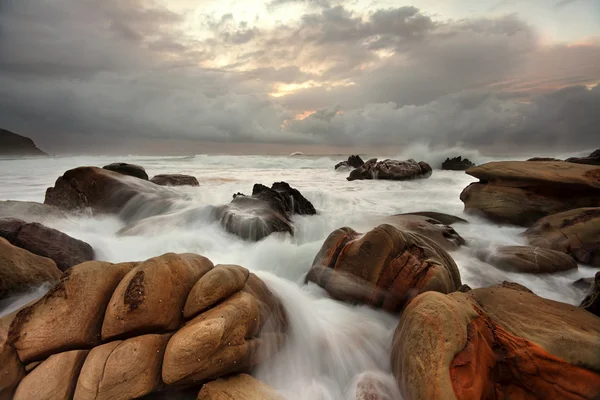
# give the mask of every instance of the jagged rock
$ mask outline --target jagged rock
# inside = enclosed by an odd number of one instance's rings
[[[452,158],[447,158],[442,164],[442,170],[448,170],[463,171],[475,166],[475,164],[466,158],[464,159],[460,156]]]
[[[584,310],[570,305],[542,298],[521,289],[516,290],[504,285],[472,290],[466,293],[457,292],[446,295],[434,292],[423,293],[415,298],[404,310],[394,336],[391,357],[392,370],[405,400],[430,399],[450,400],[471,399],[535,399],[596,400],[600,394],[600,358],[594,349],[600,348],[600,319]]]
[[[444,249],[433,241],[417,233],[401,230],[389,224],[383,224],[362,235],[347,227],[336,230],[329,235],[316,257],[306,279],[324,288],[332,297],[346,302],[367,304],[393,312],[400,311],[407,302],[417,294],[426,291],[453,292],[461,286],[460,275],[457,266]]]
[[[32,139],[25,137],[4,129],[0,129],[0,155],[5,156],[47,156],[47,154],[39,149],[35,144]]]
[[[125,163],[114,163],[104,166],[103,169],[113,171],[125,175],[134,177],[145,180],[148,180],[149,178],[145,170],[142,166],[133,164]]]
[[[561,252],[538,247],[526,246],[503,246],[491,251],[483,251],[478,253],[478,257],[483,261],[503,270],[512,272],[533,273],[552,273],[566,271],[578,268],[576,261],[570,256]]]
[[[90,245],[61,232],[38,223],[27,223],[22,220],[11,218],[0,218],[0,237],[3,237],[14,245],[40,256],[49,258],[53,260],[61,271],[83,262],[93,260],[94,256],[94,251]]]
[[[388,159],[378,162],[377,159],[370,159],[360,167],[352,171],[347,178],[348,181],[367,179],[396,180],[408,180],[420,178],[429,178],[432,173],[432,168],[426,163],[422,161],[417,163],[416,161],[411,159],[404,161],[392,160]]]
[[[584,164],[600,166],[600,149],[598,149],[593,152],[587,157],[575,157],[569,158],[564,161],[572,163]]]
[[[531,246],[532,245],[567,253],[580,263],[596,266],[600,266],[600,207],[575,209],[568,211],[547,216],[539,220],[523,234]]]
[[[592,166],[562,162],[542,162],[509,161],[505,162],[493,162],[471,168],[466,173],[480,179],[479,183],[473,183],[463,190],[460,197],[465,205],[465,212],[478,213],[495,222],[529,226],[539,219],[548,215],[576,208],[600,206],[600,169]]]
[[[220,379],[204,384],[196,399],[201,400],[285,400],[274,389],[262,382],[246,374],[241,374],[226,378]]]
[[[590,312],[599,317],[600,317],[600,272],[597,272],[595,276],[593,285],[590,289],[589,293],[580,304],[580,307]]]
[[[46,282],[53,283],[57,282],[61,274],[55,263],[51,259],[39,256],[21,248],[15,246],[0,236],[0,300],[4,299],[12,295],[40,285]]]
[[[356,168],[360,168],[365,163],[359,155],[352,155],[345,161],[343,161],[335,165],[334,169],[351,168],[355,169]]]
[[[176,174],[161,174],[153,177],[150,181],[156,184],[164,186],[199,186],[199,183],[196,177],[188,175]]]

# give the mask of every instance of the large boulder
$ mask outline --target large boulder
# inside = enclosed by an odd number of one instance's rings
[[[442,164],[441,169],[446,170],[463,171],[475,166],[475,164],[466,158],[464,159],[460,156],[452,158],[447,158]]]
[[[270,188],[261,184],[254,184],[251,197],[240,193],[235,194],[231,203],[215,208],[215,217],[220,220],[222,226],[229,232],[247,240],[257,241],[275,232],[279,232],[293,234],[294,230],[291,217],[295,215],[315,215],[316,211],[313,205],[296,189],[285,182],[276,182]]]
[[[493,162],[471,168],[465,172],[481,180],[477,183],[472,183],[459,195],[465,206],[465,212],[478,213],[495,222],[529,226],[542,217],[575,208],[600,206],[600,169],[593,166],[561,162],[543,162],[510,161],[506,162]]]
[[[441,222],[433,217],[414,214],[399,214],[385,218],[383,222],[394,226],[404,231],[410,231],[415,232],[427,237],[446,249],[453,250],[463,245],[467,243],[452,227]]]
[[[590,290],[589,294],[584,298],[580,305],[580,307],[590,312],[599,317],[600,317],[600,272],[597,272],[594,279],[593,285]]]
[[[0,218],[0,237],[3,237],[14,245],[22,248],[40,256],[49,258],[53,260],[61,271],[83,262],[93,260],[94,256],[94,251],[90,245],[61,232],[38,223],[27,223],[22,220],[11,218]]]
[[[145,180],[149,178],[145,170],[142,166],[133,164],[125,163],[119,162],[121,163],[114,163],[104,166],[103,169],[113,171],[125,175],[134,177]]]
[[[418,296],[405,308],[394,335],[391,357],[392,370],[405,400],[437,399],[442,400],[481,399],[535,399],[596,400],[600,395],[600,357],[596,350],[600,348],[600,318],[580,308],[539,297],[519,286],[507,285],[447,294],[428,292]]]
[[[45,204],[35,202],[19,201],[8,200],[4,201],[0,201],[0,218],[16,218],[24,220],[27,222],[36,222],[43,223],[52,219],[64,219],[68,215],[63,211],[56,207]]]
[[[246,374],[241,374],[226,378],[220,379],[204,384],[196,399],[201,400],[283,400],[283,397],[277,393],[274,389],[262,382]]]
[[[570,255],[557,251],[538,247],[526,246],[503,246],[489,251],[481,252],[477,255],[481,260],[490,264],[502,270],[511,272],[534,273],[553,273],[577,269],[577,263]]]
[[[362,159],[359,155],[352,155],[345,161],[343,161],[335,165],[334,169],[336,170],[340,169],[344,169],[353,168],[351,169],[359,168],[364,165],[364,161]]]
[[[32,139],[29,138],[4,129],[0,129],[0,155],[5,156],[47,156],[47,154],[39,149],[35,144]]]
[[[188,175],[176,174],[160,174],[153,177],[150,181],[156,184],[164,186],[199,186],[199,183],[196,177]]]
[[[56,265],[51,259],[36,255],[28,251],[13,245],[5,239],[0,237],[0,300],[4,299],[12,295],[40,285],[45,282],[56,283],[61,276],[61,272]]]
[[[564,161],[572,163],[584,164],[600,166],[600,149],[593,151],[589,156],[585,157],[575,157],[569,158]]]
[[[347,227],[336,230],[329,235],[316,257],[306,279],[324,288],[333,297],[346,302],[366,304],[392,312],[398,312],[415,295],[426,291],[453,292],[461,286],[461,280],[457,266],[445,250],[433,241],[415,232],[401,230],[389,224],[382,224],[363,235]]]
[[[8,333],[8,329],[0,322],[0,364],[2,367],[2,372],[0,372],[0,400],[9,400],[13,398],[13,394],[17,386],[25,374],[25,367],[19,359],[15,350],[7,343]]]
[[[600,207],[593,208],[580,208],[547,216],[536,222],[523,234],[530,245],[551,249],[569,254],[578,262],[600,267]]]
[[[353,170],[347,178],[348,181],[368,179],[395,180],[409,180],[421,178],[429,178],[432,173],[432,168],[425,161],[417,162],[412,159],[401,161],[388,159],[378,162],[377,159],[370,159],[360,167]]]

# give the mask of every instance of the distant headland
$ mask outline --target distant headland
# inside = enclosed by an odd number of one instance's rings
[[[46,156],[48,155],[37,147],[33,141],[33,140],[27,137],[19,135],[10,131],[0,128],[0,156]]]

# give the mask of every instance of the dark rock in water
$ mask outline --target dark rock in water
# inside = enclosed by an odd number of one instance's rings
[[[11,218],[2,218],[0,221],[0,236],[3,237],[15,246],[22,248],[34,254],[52,259],[62,272],[75,265],[94,259],[94,252],[91,246],[85,242],[74,238],[66,234],[38,223],[27,223],[22,220]]]
[[[580,305],[583,308],[597,316],[600,317],[600,272],[597,272],[594,279],[594,282],[589,294],[586,296]]]
[[[365,163],[359,155],[352,155],[347,159],[349,160],[341,162],[335,165],[335,169],[346,168],[358,168],[360,167]]]
[[[59,219],[66,218],[67,214],[62,210],[61,210],[56,207],[40,203],[34,202],[16,201],[9,200],[5,201],[0,201],[0,218],[12,217],[21,219],[27,222],[38,222],[42,223],[49,219]]]
[[[388,159],[378,162],[377,159],[370,159],[362,166],[352,171],[346,179],[350,181],[368,179],[395,180],[407,180],[423,178],[429,178],[432,173],[431,167],[425,161],[417,162],[411,159],[404,161],[392,160]]]
[[[113,163],[102,167],[104,169],[120,173],[121,174],[131,176],[145,180],[148,180],[149,178],[144,168],[138,165],[125,163]]]
[[[569,158],[565,160],[566,162],[582,164],[596,165],[600,165],[600,149],[598,149],[593,152],[587,157],[575,157]]]
[[[0,156],[47,156],[47,154],[36,147],[36,146],[32,139],[25,137],[4,129],[0,129]]]
[[[418,215],[431,218],[438,221],[443,224],[447,225],[451,225],[455,223],[468,223],[468,221],[462,218],[452,215],[438,212],[426,211],[416,212],[397,214],[398,215]]]
[[[164,186],[199,186],[199,182],[194,176],[178,174],[161,174],[153,177],[150,181],[156,184]]]
[[[464,159],[460,156],[451,159],[447,158],[442,164],[442,170],[448,170],[463,171],[475,166],[475,164],[466,158]]]
[[[313,215],[317,213],[314,207],[298,190],[291,187],[285,182],[278,182],[273,184],[271,188],[261,184],[255,184],[251,197],[240,193],[235,194],[231,203],[217,208],[215,212],[223,227],[229,232],[248,240],[257,241],[275,232],[285,232],[293,234],[292,215]]]
[[[463,284],[456,290],[459,292],[466,293],[472,290],[472,288],[468,285],[467,284]]]
[[[588,278],[581,278],[573,282],[572,285],[577,288],[583,290],[588,291],[586,290],[591,289],[594,283],[594,277],[590,277]]]
[[[534,157],[527,160],[525,161],[562,161],[562,160],[550,157]]]
[[[565,253],[544,248],[528,246],[503,246],[491,251],[480,251],[477,255],[481,260],[490,264],[499,269],[512,272],[531,273],[541,274],[548,273],[553,273],[576,269],[578,267],[576,262],[572,257]]]

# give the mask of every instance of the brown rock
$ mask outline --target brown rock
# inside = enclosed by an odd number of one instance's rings
[[[103,169],[113,171],[125,175],[134,177],[145,180],[148,180],[148,176],[145,170],[142,166],[133,164],[118,162],[120,163],[114,163],[104,166]]]
[[[597,149],[588,156],[586,157],[575,157],[569,158],[565,160],[567,162],[592,165],[600,166],[600,149]]]
[[[600,358],[597,352],[589,350],[600,348],[600,319],[585,311],[566,304],[544,299],[526,291],[499,286],[472,290],[466,293],[456,292],[448,295],[432,292],[420,294],[406,307],[394,336],[391,360],[393,372],[405,400],[424,399],[456,400],[463,399],[597,399],[600,394]]]
[[[228,378],[224,378],[209,382],[204,384],[196,399],[200,400],[283,400],[283,397],[278,394],[274,389],[262,382],[246,374],[240,374]]]
[[[100,332],[105,309],[115,288],[128,271],[133,267],[133,263],[112,264],[104,262],[91,261],[72,267],[63,274],[59,283],[37,302],[19,311],[10,328],[9,341],[16,349],[21,360],[26,363],[43,359],[55,353],[76,349],[88,349],[100,343]]]
[[[213,264],[207,258],[194,254],[180,254],[168,253],[161,256],[152,258],[140,263],[127,274],[116,288],[107,307],[102,328],[102,339],[106,340],[145,333],[160,333],[180,328],[183,321],[182,311],[188,295],[195,283],[205,274],[213,268]]]
[[[124,341],[115,341],[96,347],[89,353],[78,380],[74,398],[78,400],[124,400],[142,397],[158,389],[162,383],[160,377],[161,365],[165,347],[171,335],[167,334],[161,335],[151,334],[131,338]]]
[[[477,255],[481,260],[505,271],[529,273],[552,273],[566,271],[578,268],[576,261],[567,254],[561,252],[538,247],[526,246],[502,246],[490,252],[481,252]]]
[[[242,267],[235,265],[217,265],[198,280],[190,292],[184,307],[184,318],[188,319],[193,317],[203,311],[243,289],[249,276],[249,271]]]
[[[150,181],[158,185],[167,186],[199,186],[199,183],[196,177],[188,175],[176,174],[161,174],[153,177]]]
[[[53,260],[62,272],[69,268],[80,263],[93,260],[94,256],[94,251],[90,245],[61,232],[38,223],[27,223],[22,220],[11,218],[0,219],[0,235],[9,241],[14,245],[22,248],[40,256],[49,258]]]
[[[7,342],[7,328],[0,326],[0,364],[2,367],[0,373],[0,400],[9,400],[13,398],[13,394],[15,389],[25,374],[25,368],[19,359],[16,352]]]
[[[18,201],[9,200],[5,201],[0,201],[0,218],[16,218],[24,220],[28,222],[37,222],[42,223],[52,219],[63,219],[67,216],[65,212],[56,207],[40,203],[34,202]]]
[[[444,249],[431,240],[419,234],[400,230],[390,224],[382,224],[362,236],[350,228],[342,228],[335,231],[328,237],[315,259],[306,279],[313,282],[326,289],[331,296],[340,300],[355,303],[362,303],[393,312],[400,311],[407,301],[417,294],[430,290],[445,293],[453,292],[462,286],[457,266]]]
[[[523,234],[532,246],[537,246],[567,253],[580,263],[587,264],[600,267],[600,207],[594,208],[581,208],[547,216],[538,221]]]
[[[405,214],[399,214],[387,218],[383,221],[403,231],[410,231],[415,232],[424,236],[446,249],[450,250],[454,250],[462,245],[466,244],[465,240],[450,226],[444,224],[435,218],[426,216]]]
[[[38,286],[45,282],[53,283],[57,282],[62,272],[57,268],[55,263],[50,259],[36,255],[28,251],[15,246],[10,243],[4,238],[0,238],[0,300],[5,298],[13,294],[21,292],[33,287]]]
[[[33,399],[46,400],[68,400],[72,399],[77,379],[88,352],[87,350],[74,350],[72,351],[55,354],[50,357],[39,365],[22,380],[17,389],[14,396],[14,400],[28,400]]]
[[[465,172],[481,180],[470,185],[461,193],[461,199],[465,204],[465,212],[479,213],[496,222],[528,226],[544,216],[576,208],[600,206],[600,168],[593,166],[561,162],[541,162],[512,161],[508,162],[494,162],[471,168]]]
[[[600,272],[597,272],[595,276],[594,283],[590,290],[589,294],[585,297],[583,301],[581,302],[580,307],[586,310],[599,317],[600,317]]]

